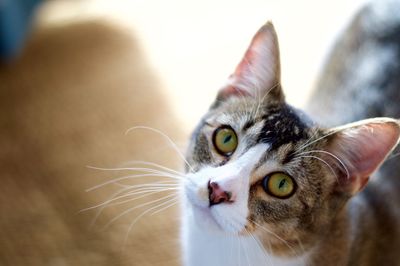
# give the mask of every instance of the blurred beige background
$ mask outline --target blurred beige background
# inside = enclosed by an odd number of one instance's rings
[[[119,214],[132,207],[161,198],[162,193],[105,209],[94,227],[89,226],[95,215],[95,210],[77,214],[81,209],[101,203],[121,188],[121,184],[112,184],[90,193],[84,190],[106,181],[133,173],[132,171],[102,171],[86,168],[87,165],[102,167],[118,167],[132,160],[145,160],[182,170],[182,160],[164,139],[155,133],[137,130],[125,136],[125,131],[133,126],[144,125],[159,129],[173,139],[183,151],[190,132],[211,103],[217,91],[243,54],[252,36],[265,21],[271,19],[275,24],[281,43],[283,83],[289,102],[299,107],[304,104],[326,54],[336,35],[363,1],[198,1],[160,0],[114,1],[47,1],[39,10],[25,49],[15,61],[0,65],[0,210],[0,265],[179,265],[179,209],[176,205],[156,215],[143,217],[128,234],[130,222],[157,203],[149,204],[122,217],[105,230],[101,228]],[[157,179],[146,178],[122,183],[128,185],[152,182]]]

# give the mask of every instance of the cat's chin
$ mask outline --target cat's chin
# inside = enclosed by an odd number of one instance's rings
[[[228,221],[221,216],[223,216],[217,208],[215,208],[219,206],[209,207],[200,207],[190,204],[193,220],[197,227],[203,231],[213,233],[220,234],[224,234],[235,235],[242,234],[245,229],[244,225],[238,224],[234,224]]]
[[[201,230],[218,233],[222,233],[225,232],[223,228],[219,225],[218,221],[214,218],[209,209],[210,208],[204,208],[193,206],[192,207],[191,212],[192,210],[193,219],[195,223]]]

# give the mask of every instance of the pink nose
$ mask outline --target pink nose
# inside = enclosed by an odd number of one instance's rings
[[[210,206],[218,204],[224,202],[229,202],[231,201],[232,193],[228,191],[223,191],[225,190],[221,189],[217,182],[209,181],[208,186],[209,194],[209,198]]]

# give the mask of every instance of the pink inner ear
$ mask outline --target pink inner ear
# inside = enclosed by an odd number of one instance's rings
[[[245,90],[244,90],[237,88],[232,85],[227,85],[224,89],[220,91],[219,96],[219,97],[223,98],[227,98],[229,96],[235,96],[239,97],[244,96],[252,96]]]
[[[276,85],[280,79],[280,73],[279,50],[277,38],[273,25],[271,23],[267,23],[259,30],[253,38],[252,41],[243,58],[229,79],[228,84],[220,92],[219,96],[221,97],[245,95],[246,96],[258,97],[265,94],[268,90]]]
[[[275,40],[270,40],[275,36],[269,36],[270,32],[261,28],[253,38],[251,43],[242,60],[236,68],[232,76],[239,78],[245,78],[249,75],[255,75],[255,73],[251,73],[251,67],[261,63],[256,60],[263,60],[262,56],[271,57],[266,53],[273,53],[273,51],[262,51],[262,49],[266,49],[270,47],[267,46],[275,45],[271,41],[275,42]]]
[[[358,134],[354,151],[355,153],[353,164],[356,167],[358,176],[369,176],[376,170],[384,160],[388,154],[397,143],[399,136],[399,130],[398,126],[391,123],[383,123],[379,124],[372,124],[361,127]]]
[[[390,122],[386,119],[380,123],[378,119],[373,119],[377,122],[368,122],[362,125],[347,128],[337,133],[333,144],[330,148],[330,151],[341,159],[346,166],[349,172],[349,177],[346,175],[341,175],[344,184],[350,185],[349,186],[351,193],[355,193],[362,189],[367,182],[369,177],[383,162],[387,156],[398,143],[400,132],[399,124],[394,120]]]

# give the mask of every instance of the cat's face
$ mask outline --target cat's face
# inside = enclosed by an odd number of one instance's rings
[[[332,219],[340,210],[347,200],[365,185],[369,176],[378,166],[398,141],[399,129],[396,121],[383,119],[366,121],[341,128],[325,129],[314,124],[302,113],[285,103],[279,80],[279,54],[275,32],[271,24],[266,24],[255,36],[243,60],[232,75],[228,84],[220,91],[216,101],[199,124],[192,137],[186,160],[191,165],[187,169],[187,179],[184,184],[184,190],[191,213],[200,228],[210,231],[237,234],[254,233],[268,235],[268,245],[274,252],[289,252],[295,244],[308,245],[316,241],[319,233],[326,229]]]
[[[235,97],[221,103],[206,115],[194,134],[187,159],[195,172],[189,174],[185,186],[185,191],[197,220],[205,230],[220,230],[232,233],[244,234],[256,230],[261,226],[287,240],[298,241],[298,237],[310,236],[315,227],[329,218],[324,210],[324,199],[329,193],[336,178],[317,160],[312,158],[321,154],[308,153],[317,146],[313,145],[301,148],[311,140],[323,135],[324,131],[312,126],[303,115],[284,103],[270,103],[266,101],[259,104],[255,98]],[[223,193],[220,197],[223,202],[219,203],[211,198],[215,189],[210,187],[210,183],[217,183],[221,190],[229,193],[229,200]],[[218,147],[223,145],[224,136],[233,151],[225,153]],[[271,244],[280,246],[283,242],[271,237]],[[217,135],[224,134],[221,141]]]

